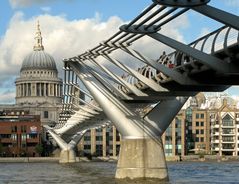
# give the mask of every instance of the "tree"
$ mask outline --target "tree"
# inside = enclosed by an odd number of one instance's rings
[[[39,154],[40,157],[42,153],[43,153],[44,149],[42,145],[41,144],[37,144],[35,147],[35,151]]]
[[[3,148],[3,146],[1,142],[0,144],[0,156],[2,156]]]

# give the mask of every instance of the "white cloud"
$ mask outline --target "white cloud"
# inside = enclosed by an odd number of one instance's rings
[[[167,53],[172,51],[173,50],[169,47],[147,36],[142,39],[138,40],[133,47],[142,52],[147,56],[152,59],[158,59],[158,58],[162,53],[164,51],[168,52]],[[183,30],[189,26],[189,22],[187,17],[188,16],[184,15],[180,17],[181,18],[173,21],[162,27],[162,29],[158,32],[160,33],[181,42],[185,42],[183,35],[181,31],[182,30]]]
[[[239,6],[239,1],[237,0],[224,0],[224,1],[226,5],[236,7],[234,6]]]
[[[15,85],[12,82],[13,78],[16,78],[19,74],[22,62],[25,56],[33,50],[35,32],[37,20],[41,21],[40,22],[43,39],[43,44],[45,48],[45,51],[52,55],[55,59],[58,66],[58,69],[61,73],[62,63],[62,59],[77,55],[93,47],[103,40],[106,39],[117,31],[119,26],[124,22],[117,17],[110,17],[107,21],[103,22],[100,19],[98,14],[94,17],[90,19],[77,20],[69,21],[63,16],[40,15],[26,20],[23,13],[18,12],[12,17],[8,28],[0,41],[0,61],[1,65],[0,70],[0,102],[5,97],[1,92],[3,88],[6,88],[7,83],[9,88],[11,85]],[[12,86],[13,90],[16,86]]]
[[[51,7],[45,6],[47,7],[41,7],[41,10],[46,13],[49,13],[51,11]]]
[[[43,39],[43,44],[45,48],[45,51],[52,55],[55,59],[58,66],[58,70],[61,72],[63,58],[68,58],[82,53],[94,47],[104,40],[108,39],[111,36],[118,30],[118,27],[124,23],[119,17],[114,16],[105,21],[101,21],[99,14],[96,14],[94,18],[77,20],[68,21],[64,15],[54,16],[46,14],[26,19],[22,12],[17,12],[12,18],[9,24],[9,26],[5,34],[0,41],[0,61],[1,65],[0,69],[0,89],[0,102],[4,102],[5,94],[3,94],[3,88],[7,89],[11,88],[13,92],[15,88],[13,81],[19,74],[22,62],[25,56],[33,50],[34,41],[34,37],[36,29],[36,23],[38,19],[40,22]],[[146,37],[135,43],[135,48],[140,51],[144,51],[144,53],[151,58],[158,58],[161,53],[165,50],[165,46],[148,37]],[[162,29],[162,33],[167,33],[167,35],[177,39],[183,41],[183,37],[179,30],[179,28],[187,26],[188,22],[187,18],[185,16],[182,21],[178,21],[169,25]],[[123,59],[126,58],[126,54],[116,54],[117,58]]]
[[[11,104],[12,103],[14,98],[15,98],[15,92],[16,91],[12,90],[7,89],[7,90],[1,93],[0,98],[1,103],[7,104]]]
[[[205,27],[201,29],[201,32],[199,36],[200,37],[204,36],[210,33],[211,31],[209,28]]]
[[[13,8],[21,7],[25,7],[30,6],[34,4],[42,4],[52,2],[57,0],[9,0],[10,3]]]

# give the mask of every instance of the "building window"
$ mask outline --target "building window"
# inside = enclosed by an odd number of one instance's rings
[[[17,140],[17,134],[12,134],[11,137],[12,140],[15,141]]]
[[[165,147],[165,155],[168,156],[172,156],[172,144],[166,144]]]
[[[204,122],[201,122],[201,126],[204,126]]]
[[[223,129],[222,134],[234,134],[234,129],[230,129],[226,128],[228,129]]]
[[[196,130],[196,134],[199,134],[199,130],[197,128]]]
[[[202,114],[204,113],[200,114],[200,118],[203,119],[204,119],[204,114]]]
[[[234,147],[234,144],[223,144],[222,147],[224,149],[234,149],[235,145]]]
[[[90,141],[91,140],[91,136],[84,136],[84,141]]]
[[[222,139],[224,142],[233,142],[234,140],[232,136],[223,136]]]
[[[175,128],[179,128],[180,130],[181,126],[181,120],[177,118],[176,117]]]
[[[11,129],[12,132],[17,132],[17,126],[12,126]]]
[[[201,133],[202,134],[204,134],[204,130],[202,128]]]
[[[44,118],[48,118],[48,111],[44,111]]]
[[[26,129],[27,129],[26,125],[22,126],[21,127],[21,132],[22,132],[26,133]]]
[[[199,126],[199,122],[196,122],[196,126],[198,127]]]
[[[21,140],[24,141],[26,141],[27,135],[26,134],[22,134],[21,136]]]
[[[28,134],[27,138],[32,139],[38,138],[36,137],[39,135],[36,134]]]
[[[97,132],[102,132],[102,129],[101,128],[97,128],[96,131]]]
[[[91,145],[84,145],[84,149],[87,150],[91,149]]]
[[[201,137],[201,142],[204,142],[204,137]]]
[[[111,134],[109,137],[109,141],[112,141],[113,140],[113,136]]]
[[[233,120],[230,115],[227,114],[223,119],[222,122],[223,126],[233,126]]]
[[[96,136],[96,141],[102,141],[103,139],[103,137],[101,136]]]
[[[199,119],[200,118],[199,113],[196,113],[196,119]]]
[[[96,145],[96,155],[98,156],[102,156],[103,154],[102,155],[103,146],[101,145]]]
[[[192,118],[192,109],[190,107],[186,109],[186,118],[187,120],[191,120]]]

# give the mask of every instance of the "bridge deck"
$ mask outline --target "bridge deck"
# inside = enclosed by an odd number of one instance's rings
[[[82,98],[74,99],[79,85],[77,81],[79,78],[77,73],[86,70],[90,76],[100,82],[106,88],[104,90],[108,91],[114,96],[136,111],[139,109],[143,109],[154,103],[172,99],[178,96],[190,96],[202,91],[223,91],[232,85],[239,85],[238,74],[239,76],[239,63],[238,59],[239,27],[234,18],[239,22],[239,17],[206,5],[206,1],[200,6],[191,6],[188,0],[188,6],[178,3],[180,6],[172,7],[164,4],[163,1],[155,1],[132,21],[126,25],[121,26],[119,31],[105,41],[90,50],[71,58],[64,60],[65,64],[65,91],[63,110],[59,124],[55,128],[55,132],[61,135],[65,140],[69,141],[76,132],[101,125],[108,121],[103,111],[98,110],[99,106],[89,94],[90,99],[94,101],[94,108],[88,104],[82,106],[79,102]],[[170,22],[190,10],[198,12],[226,25],[200,38],[189,44],[185,44],[161,34],[161,29]],[[152,60],[137,50],[131,49],[131,45],[136,41],[147,36],[171,47],[175,51],[167,55],[165,52],[158,61]],[[117,50],[126,53],[140,61],[144,66],[136,70],[130,67],[126,64],[110,56]],[[104,59],[125,73],[123,77],[118,75],[107,66],[98,61],[98,58]],[[97,113],[91,113],[78,106],[89,108]],[[222,14],[222,17],[215,17],[215,12]],[[171,67],[167,64],[171,62]],[[229,19],[233,20],[233,24]]]

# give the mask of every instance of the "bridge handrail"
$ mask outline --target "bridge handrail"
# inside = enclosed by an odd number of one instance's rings
[[[109,38],[95,47],[75,57],[69,58],[69,60],[83,61],[92,58],[96,58],[100,56],[109,54],[114,51],[118,49],[122,49],[124,47],[129,47],[132,43],[141,38],[151,33],[155,33],[161,29],[161,27],[165,25],[177,17],[185,13],[190,9],[198,11],[197,8],[191,7],[182,7],[184,8],[161,6],[161,4],[158,8],[159,3],[155,1],[134,19]],[[229,52],[229,47],[239,42],[239,37],[238,30],[232,28],[225,25],[214,31],[190,43],[189,46],[194,48],[203,52],[207,52],[214,55],[221,51],[219,46],[223,45],[223,49],[227,52]],[[65,66],[65,76],[63,104],[63,111],[71,112],[74,107],[73,103],[72,90],[75,82],[73,78],[70,78],[70,72],[68,72],[68,78],[66,74],[67,68]],[[195,61],[192,57],[186,55],[186,54],[175,51],[167,56],[176,66],[178,58],[180,65],[170,69],[174,70],[178,70],[191,63]],[[151,66],[146,65],[138,69],[139,73],[148,78],[155,80],[160,84],[160,77],[164,78],[164,82],[171,79]],[[130,83],[141,89],[145,88],[146,84],[145,86],[137,77],[131,75],[131,73],[127,73],[125,79]],[[235,38],[235,35],[231,35],[232,30],[237,31],[236,36],[237,36],[236,43],[228,44],[231,38]],[[125,86],[119,84],[118,89],[120,89],[125,93],[129,92]],[[67,120],[67,118],[63,118],[64,120],[63,125]],[[221,37],[220,33],[223,33],[223,37]],[[211,38],[213,41],[208,42]],[[183,61],[187,61],[186,65]],[[205,14],[203,15],[210,16]],[[126,32],[123,30],[127,30]],[[221,41],[219,40],[224,39]]]

